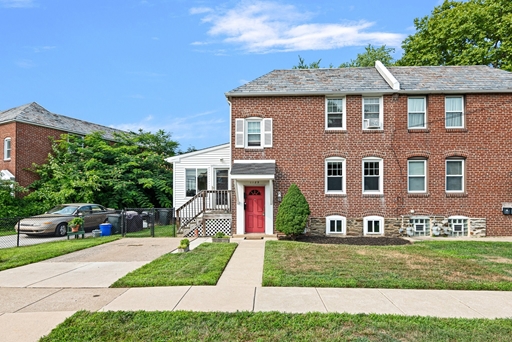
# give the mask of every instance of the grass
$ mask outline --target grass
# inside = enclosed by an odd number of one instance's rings
[[[263,286],[334,287],[427,289],[486,290],[499,290],[508,291],[512,290],[512,243],[502,242],[456,241],[430,241],[418,242],[412,245],[379,247],[371,246],[324,245],[287,241],[268,241],[266,245],[263,280]]]
[[[230,258],[237,246],[235,243],[226,244],[210,243],[203,243],[191,251],[186,253],[166,254],[155,260],[128,274],[124,277],[116,281],[111,287],[139,287],[162,286],[201,285],[215,285],[220,277]]]
[[[119,239],[119,237],[104,237],[98,238],[75,239],[51,242],[28,246],[0,249],[0,271],[7,269],[21,266],[41,261],[98,245],[113,241]]]
[[[175,225],[167,225],[163,226],[155,226],[154,229],[154,237],[175,237]],[[151,232],[149,228],[136,232],[131,233],[127,233],[126,237],[149,237],[151,236]]]
[[[133,312],[94,312],[79,311],[67,319],[40,341],[200,341],[369,341],[492,341],[496,342],[509,341],[512,333],[512,319],[476,319],[417,317],[411,317],[390,315],[342,314],[328,313],[291,314],[272,312],[261,312],[255,313],[245,312],[227,313],[213,312],[209,313],[195,312],[147,312],[143,311]]]

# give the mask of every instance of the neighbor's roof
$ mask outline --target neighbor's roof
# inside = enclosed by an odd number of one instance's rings
[[[512,73],[506,71],[485,66],[422,66],[410,67],[391,67],[387,69],[396,79],[400,84],[400,90],[393,90],[376,68],[371,67],[363,68],[304,69],[275,70],[226,93],[225,96],[305,95],[341,94],[354,93],[387,93],[406,92],[410,93],[455,92],[512,92]]]
[[[52,128],[63,131],[67,133],[73,133],[83,135],[98,131],[104,132],[103,137],[109,140],[114,140],[114,133],[127,133],[124,131],[104,126],[81,120],[57,114],[52,113],[33,101],[32,103],[13,108],[2,112],[0,112],[0,124],[14,121]]]

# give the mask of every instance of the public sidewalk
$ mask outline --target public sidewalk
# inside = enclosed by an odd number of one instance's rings
[[[36,341],[78,310],[100,311],[119,310],[173,311],[177,310],[234,312],[239,311],[276,311],[296,313],[313,312],[337,312],[391,314],[448,317],[485,318],[512,317],[512,292],[431,290],[321,288],[277,288],[261,286],[265,240],[253,240],[231,239],[239,245],[216,286],[191,286],[115,289],[108,288],[112,281],[108,276],[111,265],[104,265],[113,262],[121,263],[119,253],[135,250],[131,258],[140,260],[126,261],[123,273],[134,267],[173,249],[179,244],[179,239],[142,239],[138,241],[131,239],[122,239],[116,244],[103,245],[102,249],[89,249],[36,264],[0,272],[0,321],[2,341]],[[75,287],[78,277],[84,278],[91,277],[87,287]],[[52,263],[54,267],[60,267],[61,274],[50,274],[46,264]],[[209,239],[199,238],[191,242],[192,248]],[[86,266],[66,265],[77,263],[77,258],[85,260]],[[53,280],[59,278],[60,286]],[[24,280],[15,280],[17,276]],[[96,261],[106,259],[113,261]]]

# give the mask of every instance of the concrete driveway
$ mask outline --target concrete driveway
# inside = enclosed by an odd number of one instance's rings
[[[43,288],[107,288],[118,279],[130,272],[175,249],[179,244],[181,238],[124,238],[107,244],[97,246],[37,263],[11,269],[0,272],[0,287]]]

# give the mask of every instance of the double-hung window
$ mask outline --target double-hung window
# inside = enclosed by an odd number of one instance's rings
[[[384,221],[383,217],[379,216],[368,216],[364,218],[363,222],[364,226],[364,235],[383,235],[384,233]]]
[[[342,216],[337,215],[333,215],[331,216],[327,216],[326,219],[326,233],[327,235],[332,234],[345,234],[346,232],[346,218]]]
[[[10,160],[11,158],[11,138],[5,138],[4,141],[4,160]]]
[[[445,111],[446,119],[445,128],[464,128],[464,102],[462,96],[447,96],[445,99]]]
[[[408,97],[408,129],[422,129],[426,128],[426,97]]]
[[[363,129],[383,129],[382,121],[383,123],[382,116],[382,111],[383,113],[382,104],[382,97],[363,97]]]
[[[345,102],[343,98],[326,98],[326,130],[340,130],[345,129],[345,118],[344,114],[345,110]]]
[[[383,194],[383,159],[374,157],[370,157],[368,158],[364,158],[362,166],[363,172],[363,193],[370,194]]]
[[[464,165],[464,159],[450,159],[446,161],[446,192],[464,192],[464,172],[465,174]]]
[[[257,118],[249,118],[247,119],[235,119],[235,147],[239,148],[259,148],[272,147],[272,118],[265,119]]]
[[[325,164],[325,178],[326,176],[325,185],[326,183],[325,190],[326,193],[331,193],[344,194],[345,192],[346,177],[345,166],[346,164],[345,159],[341,158],[334,157],[332,158],[327,158]]]
[[[408,160],[408,193],[426,193],[426,160]]]
[[[203,190],[207,190],[207,169],[185,169],[186,183],[186,196],[191,197],[195,196],[198,192]]]

